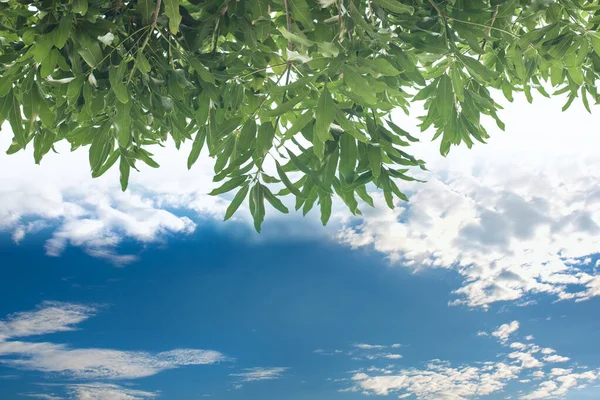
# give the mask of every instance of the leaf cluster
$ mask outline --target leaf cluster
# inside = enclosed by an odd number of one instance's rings
[[[483,142],[489,137],[481,121],[488,115],[504,130],[492,92],[512,101],[515,92],[523,92],[531,103],[533,91],[545,96],[567,94],[565,109],[579,96],[586,108],[600,100],[595,84],[600,72],[600,3],[596,0],[87,0],[9,0],[0,3],[0,123],[8,120],[14,136],[8,155],[33,145],[36,164],[60,141],[67,140],[73,149],[87,147],[92,177],[99,176],[118,163],[122,190],[127,188],[130,172],[140,163],[159,168],[149,149],[170,139],[178,149],[185,140],[193,143],[186,165],[191,169],[204,148],[214,160],[215,195],[236,190],[225,217],[229,219],[246,200],[258,231],[265,217],[265,203],[282,212],[289,212],[280,197],[294,195],[296,208],[306,214],[318,203],[323,224],[330,219],[333,195],[339,197],[355,215],[360,213],[358,198],[373,206],[367,184],[382,189],[387,204],[393,208],[397,199],[408,200],[397,186],[397,180],[415,180],[408,173],[411,168],[425,168],[424,162],[410,155],[407,149],[416,138],[390,119],[391,110],[401,109],[408,113],[412,102],[422,102],[427,113],[421,117],[420,130],[435,129],[443,156],[455,145]]]

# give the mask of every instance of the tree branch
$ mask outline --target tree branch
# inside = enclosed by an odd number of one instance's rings
[[[487,43],[487,40],[489,37],[498,13],[499,7],[498,5],[497,5],[493,13],[490,25],[487,29],[486,34],[482,42],[482,50],[485,50],[485,47]]]

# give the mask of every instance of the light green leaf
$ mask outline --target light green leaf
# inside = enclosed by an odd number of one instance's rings
[[[315,110],[315,114],[316,120],[314,130],[321,142],[327,141],[330,137],[329,129],[335,118],[335,104],[327,87],[325,87],[321,94]]]
[[[165,13],[169,19],[169,28],[172,34],[177,34],[179,30],[179,26],[181,22],[182,18],[179,9],[179,0],[164,0],[165,8]]]
[[[72,7],[71,5],[72,12],[77,13],[81,15],[85,15],[87,13],[88,7],[88,0],[73,0]]]
[[[291,43],[306,47],[310,47],[315,44],[314,43],[314,42],[306,38],[290,32],[282,26],[281,25],[278,29],[284,37],[286,39]]]
[[[313,18],[310,11],[310,8],[306,0],[289,0],[289,5],[291,9],[292,17],[296,20],[300,22],[307,30],[312,31],[314,28]]]

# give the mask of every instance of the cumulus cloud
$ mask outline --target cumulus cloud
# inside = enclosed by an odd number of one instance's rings
[[[560,113],[560,101],[539,98],[534,105],[525,107],[522,98],[507,106],[503,114],[508,124],[507,132],[492,131],[491,143],[470,149],[455,147],[446,159],[439,156],[436,143],[428,143],[426,133],[422,143],[411,147],[412,152],[429,162],[430,173],[418,177],[428,179],[426,184],[406,182],[399,183],[411,200],[392,211],[386,208],[380,193],[373,193],[378,208],[363,207],[363,216],[352,218],[335,203],[331,228],[317,231],[325,234],[341,226],[336,236],[339,241],[354,248],[369,246],[386,255],[392,262],[412,269],[435,268],[453,269],[464,278],[451,303],[486,308],[495,302],[518,300],[520,305],[533,304],[530,296],[544,294],[563,300],[584,301],[600,294],[600,277],[597,273],[595,255],[600,245],[600,157],[595,150],[598,137],[585,126],[593,126],[594,121],[583,108],[575,105],[565,114]],[[228,201],[206,195],[213,186],[210,161],[203,154],[192,171],[187,171],[184,156],[190,149],[185,146],[178,152],[171,146],[156,149],[156,157],[162,167],[157,169],[142,168],[141,174],[133,173],[130,191],[120,193],[116,169],[93,181],[89,176],[85,151],[69,152],[65,146],[58,145],[60,155],[49,154],[39,166],[34,165],[28,152],[0,158],[0,169],[20,172],[0,176],[0,229],[11,232],[16,243],[45,226],[52,226],[51,238],[45,243],[48,255],[58,256],[70,245],[79,246],[89,254],[123,265],[136,259],[136,254],[123,254],[118,250],[125,241],[132,240],[143,244],[160,242],[172,234],[189,234],[202,220],[222,217]],[[295,217],[287,216],[286,238],[314,235],[312,218],[297,225]],[[416,119],[404,119],[399,112],[394,118],[409,129],[416,124]],[[0,146],[8,147],[11,135],[1,135]],[[248,221],[247,212],[243,208],[238,218]],[[563,140],[565,131],[570,132],[568,141]]]
[[[513,321],[507,324],[501,324],[496,331],[492,332],[492,336],[493,336],[499,339],[504,342],[508,339],[510,335],[516,332],[519,328],[519,322],[517,321]]]
[[[225,356],[215,350],[179,349],[156,353],[140,351],[124,351],[112,349],[86,348],[72,348],[64,344],[57,344],[49,342],[31,342],[13,339],[56,332],[74,330],[75,326],[94,315],[97,309],[93,307],[69,303],[45,302],[37,310],[12,314],[5,320],[0,322],[0,364],[10,367],[28,370],[57,373],[70,377],[82,379],[133,379],[154,375],[164,370],[173,369],[188,365],[199,365],[212,364],[226,360]]]
[[[137,260],[136,254],[123,254],[119,247],[126,241],[134,241],[141,244],[160,243],[173,234],[188,234],[194,231],[196,224],[186,214],[199,214],[202,218],[221,218],[227,205],[223,199],[206,195],[212,186],[211,165],[207,157],[202,157],[193,171],[186,171],[184,153],[190,149],[185,148],[178,152],[171,146],[156,151],[157,160],[162,164],[160,169],[154,170],[144,165],[139,166],[141,173],[132,173],[130,189],[123,194],[118,185],[118,171],[109,171],[106,175],[96,179],[90,178],[86,150],[70,151],[67,143],[59,143],[55,148],[60,154],[49,153],[39,165],[35,165],[32,158],[32,149],[0,159],[0,168],[5,171],[19,171],[19,173],[5,173],[0,178],[0,231],[11,231],[15,243],[20,243],[27,235],[49,227],[52,233],[44,248],[49,256],[60,256],[69,245],[80,247],[90,255],[121,265]],[[10,143],[10,134],[0,135],[0,148],[7,148]]]
[[[285,372],[290,369],[287,367],[272,367],[268,368],[258,367],[253,368],[248,368],[244,370],[244,372],[230,374],[229,376],[238,377],[240,382],[250,382],[268,380],[280,379]]]
[[[548,399],[563,398],[571,388],[583,388],[588,384],[597,380],[600,379],[600,370],[592,371],[586,371],[582,373],[573,373],[569,371],[569,372],[562,371],[558,376],[554,376],[552,380],[545,381],[540,384],[536,390],[521,398],[525,400]]]
[[[338,233],[339,240],[354,248],[369,246],[386,255],[392,263],[415,269],[432,268],[451,268],[464,277],[463,285],[455,291],[457,298],[450,303],[486,308],[494,302],[519,300],[528,305],[527,297],[538,294],[552,295],[561,300],[583,301],[600,294],[600,277],[594,272],[593,261],[600,245],[600,193],[598,187],[600,172],[600,157],[590,145],[598,140],[585,126],[594,120],[578,107],[565,114],[547,112],[560,107],[557,103],[540,99],[533,107],[524,107],[517,102],[507,107],[506,119],[513,122],[505,133],[494,132],[489,144],[471,150],[455,148],[445,160],[433,153],[430,143],[411,147],[418,157],[429,160],[430,174],[424,174],[425,184],[401,183],[401,188],[409,195],[410,203],[403,203],[395,210],[386,209],[381,194],[373,194],[378,207],[364,210],[362,217],[354,219]],[[574,132],[566,144],[563,136],[565,131]],[[574,120],[581,121],[581,126],[572,127]],[[406,126],[411,126],[412,120],[406,120]]]
[[[481,396],[488,395],[502,389],[508,381],[517,377],[518,367],[502,363],[497,363],[492,365],[452,367],[447,363],[435,359],[423,369],[401,369],[398,374],[388,375],[371,376],[365,373],[356,373],[351,377],[355,384],[354,389],[367,393],[386,396],[392,393],[409,394],[421,399],[458,399],[477,395]]]
[[[569,361],[571,359],[568,357],[556,355],[551,355],[549,356],[544,357],[544,361],[554,363],[560,363]]]

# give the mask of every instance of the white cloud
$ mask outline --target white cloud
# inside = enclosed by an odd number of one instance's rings
[[[504,342],[508,339],[510,335],[516,332],[519,328],[519,322],[515,320],[507,324],[503,324],[497,328],[497,330],[493,332],[492,333],[491,335],[495,337]]]
[[[337,239],[353,247],[372,246],[395,262],[410,268],[450,268],[465,278],[462,286],[455,291],[456,298],[452,303],[484,308],[495,302],[519,300],[521,305],[532,304],[527,296],[545,294],[564,300],[582,301],[600,295],[600,276],[593,273],[588,266],[600,245],[600,192],[597,188],[600,171],[600,158],[595,149],[599,137],[585,127],[594,125],[594,119],[576,104],[566,113],[560,113],[561,101],[540,98],[530,106],[522,98],[507,106],[503,113],[509,130],[503,133],[491,128],[492,138],[488,145],[478,145],[473,149],[455,148],[446,159],[437,153],[438,143],[423,142],[411,147],[411,152],[426,160],[431,171],[426,184],[401,182],[402,187],[412,200],[393,211],[386,208],[380,194],[374,194],[378,208],[363,207],[363,217],[353,218],[336,203],[331,228],[314,230],[314,216],[297,225],[297,216],[285,216],[285,236],[274,225],[260,237],[303,237],[319,232],[326,235],[342,223]],[[39,167],[33,164],[30,151],[0,158],[0,169],[20,172],[0,176],[0,230],[11,231],[17,243],[36,230],[35,224],[50,224],[54,232],[45,247],[49,255],[60,255],[68,245],[80,246],[91,255],[122,265],[134,261],[137,254],[122,254],[118,248],[129,239],[143,244],[161,242],[170,234],[189,234],[203,218],[221,218],[227,205],[226,199],[206,195],[212,187],[212,162],[203,155],[190,172],[184,164],[190,143],[177,152],[169,142],[166,148],[155,150],[161,168],[154,170],[141,165],[141,173],[132,173],[130,191],[121,194],[116,170],[109,171],[106,176],[92,180],[87,169],[87,148],[70,153],[64,143],[57,146],[60,155],[48,154]],[[394,118],[410,130],[417,122],[395,114]],[[8,147],[11,135],[1,135],[0,147]],[[243,208],[237,218],[248,222],[247,210]],[[194,223],[187,216],[191,212],[196,215]],[[280,218],[275,212],[266,219]],[[570,132],[568,141],[563,138],[566,131]]]
[[[356,218],[339,232],[338,239],[354,248],[369,246],[388,256],[391,262],[417,270],[424,268],[451,268],[464,277],[463,285],[454,293],[458,296],[452,303],[485,308],[497,301],[528,300],[527,295],[548,294],[563,300],[583,301],[600,294],[600,277],[593,274],[585,261],[591,262],[600,245],[600,195],[597,178],[600,174],[600,157],[595,150],[599,138],[586,128],[596,118],[586,114],[582,107],[577,107],[566,113],[554,113],[547,110],[560,110],[559,101],[538,99],[532,107],[518,100],[503,112],[508,123],[507,133],[493,132],[489,145],[478,145],[471,149],[455,148],[445,160],[435,155],[432,146],[427,143],[410,148],[416,155],[429,161],[430,175],[423,175],[429,181],[425,184],[402,183],[401,187],[410,197],[410,203],[402,204],[394,211],[385,208],[381,195],[375,194],[377,208],[365,209],[361,218]],[[568,141],[563,140],[565,131],[573,132]],[[409,129],[415,123],[409,119],[404,121]]]
[[[282,377],[283,373],[290,369],[287,367],[272,367],[268,368],[258,367],[253,368],[248,368],[243,371],[245,372],[237,373],[233,373],[229,375],[240,378],[240,382],[248,382],[278,379]]]
[[[387,359],[391,359],[395,360],[403,358],[403,356],[399,354],[389,353],[388,354],[384,354],[382,357]]]
[[[179,349],[164,352],[154,353],[139,351],[125,351],[110,349],[84,348],[71,348],[66,345],[47,342],[32,342],[13,340],[17,338],[73,330],[77,324],[94,315],[97,308],[68,303],[46,302],[36,311],[18,313],[10,315],[5,321],[0,321],[0,364],[15,368],[63,374],[70,377],[82,379],[134,379],[154,375],[164,370],[173,369],[188,365],[196,365],[213,364],[227,359],[222,354],[213,350]]]
[[[20,395],[22,396],[39,399],[44,400],[64,400],[64,398],[62,397],[56,396],[52,394],[36,393],[24,393]]]
[[[154,398],[158,397],[158,393],[132,389],[113,384],[99,383],[87,383],[85,384],[76,384],[68,385],[67,389],[71,396],[79,400],[141,400]]]
[[[431,361],[422,368],[396,368],[393,364],[383,368],[373,366],[352,371],[352,386],[342,390],[347,390],[383,396],[394,394],[402,398],[414,396],[418,399],[455,399],[479,398],[501,392],[511,382],[530,383],[532,377],[538,380],[546,377],[544,370],[547,366],[536,357],[537,353],[546,354],[550,348],[542,348],[532,343],[526,344],[518,342],[507,343],[507,339],[519,329],[517,321],[501,325],[492,335],[505,347],[519,350],[502,355],[502,359],[475,362],[454,367],[450,362],[437,359]],[[574,374],[572,369],[552,368],[548,373],[551,379],[534,385],[534,391],[525,397],[529,399],[546,398],[541,395],[546,392],[548,398],[565,395],[571,388],[578,388],[582,381],[591,381],[599,378],[600,374],[591,370]]]
[[[562,370],[558,373],[553,375],[551,380],[545,381],[540,384],[536,390],[527,395],[522,397],[525,400],[547,399],[562,398],[566,395],[571,388],[582,388],[589,383],[600,379],[600,370],[592,371],[588,371],[581,373],[572,373],[571,370]],[[558,369],[553,369],[554,371]]]
[[[55,147],[60,154],[49,153],[42,161],[41,165],[35,165],[32,158],[32,149],[6,157],[0,158],[0,168],[5,171],[19,171],[19,174],[3,174],[0,178],[0,231],[12,231],[16,243],[21,242],[27,234],[37,232],[43,227],[52,227],[52,236],[45,244],[47,255],[59,256],[68,245],[78,246],[91,255],[116,264],[125,264],[136,260],[136,254],[123,254],[118,247],[125,241],[134,241],[142,244],[162,242],[169,234],[188,234],[194,231],[196,223],[182,213],[198,213],[203,218],[221,218],[227,205],[222,198],[206,195],[213,186],[211,172],[213,167],[207,157],[202,157],[190,172],[185,166],[185,157],[189,149],[184,146],[179,153],[171,146],[156,151],[156,159],[162,164],[160,169],[152,169],[144,165],[139,165],[141,174],[132,170],[130,188],[124,193],[120,191],[117,170],[110,170],[106,175],[93,180],[89,172],[86,148],[70,152],[67,143],[60,143]],[[10,143],[10,134],[0,135],[0,148],[7,148]]]
[[[551,355],[549,356],[544,357],[544,361],[552,363],[560,363],[569,361],[571,359],[568,357],[556,355]]]
[[[381,345],[369,344],[363,343],[359,343],[361,344],[356,344],[352,346],[354,347],[363,350],[376,350],[385,348],[387,346]]]
[[[506,385],[509,380],[516,378],[519,368],[503,363],[498,363],[481,367],[477,366],[467,366],[454,368],[443,362],[435,360],[428,364],[426,369],[401,369],[398,374],[388,375],[371,376],[365,373],[355,373],[352,378],[355,384],[354,389],[369,394],[383,395],[396,394],[411,394],[420,399],[458,399],[477,395],[482,396],[490,394],[500,390]]]
[[[0,342],[4,339],[48,334],[56,332],[69,331],[76,329],[74,325],[78,324],[93,316],[97,308],[77,304],[53,302],[43,302],[36,311],[20,312],[9,315],[6,320],[0,322]]]

